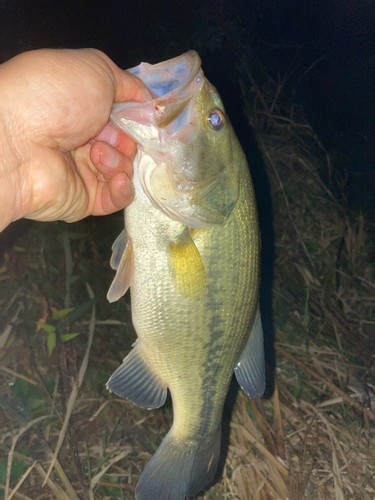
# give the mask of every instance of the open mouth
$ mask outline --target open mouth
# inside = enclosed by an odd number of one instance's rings
[[[138,66],[127,70],[142,80],[149,91],[150,99],[140,103],[131,102],[125,103],[115,103],[111,115],[111,122],[135,139],[141,146],[145,146],[139,131],[139,126],[149,127],[153,126],[170,136],[187,125],[190,118],[189,113],[183,113],[194,95],[196,95],[203,83],[201,72],[201,61],[199,55],[194,51],[190,51],[182,55],[167,61],[153,65],[146,63],[142,63]],[[165,130],[169,125],[173,125],[169,131]],[[150,136],[149,132],[144,134],[146,139]],[[130,124],[136,121],[138,125]]]

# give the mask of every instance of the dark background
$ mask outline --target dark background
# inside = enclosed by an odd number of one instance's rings
[[[375,185],[374,161],[375,156],[375,3],[371,0],[175,0],[171,1],[129,0],[85,1],[1,0],[0,35],[0,62],[4,61],[22,51],[43,47],[95,47],[103,50],[120,66],[126,69],[143,61],[158,62],[191,49],[198,50],[203,60],[203,68],[210,81],[218,87],[238,135],[248,137],[246,118],[242,116],[242,99],[238,83],[242,73],[241,60],[259,60],[272,76],[290,74],[289,84],[297,88],[297,98],[303,105],[308,119],[327,148],[333,155],[335,166],[343,178],[348,177],[343,190],[335,190],[354,215],[363,210],[368,219],[374,219],[375,211],[374,191]],[[252,148],[253,144],[250,139],[247,149]],[[311,70],[301,78],[312,64]]]

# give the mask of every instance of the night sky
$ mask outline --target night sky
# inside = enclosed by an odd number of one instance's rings
[[[202,55],[204,72],[221,94],[236,131],[244,125],[238,79],[241,75],[239,59],[256,57],[266,66],[272,77],[292,72],[291,85],[298,83],[297,98],[303,105],[308,119],[327,148],[340,158],[340,167],[348,169],[349,176],[346,191],[350,209],[355,213],[363,209],[368,217],[374,217],[375,164],[375,3],[371,0],[210,0],[138,1],[124,0],[90,1],[0,0],[0,63],[25,50],[44,47],[96,47],[106,52],[120,66],[125,68],[137,65],[142,61],[157,62],[180,54],[189,49],[196,49]],[[300,77],[308,67],[320,59],[303,79],[299,82]]]

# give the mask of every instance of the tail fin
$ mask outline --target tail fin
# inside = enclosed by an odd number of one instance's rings
[[[183,500],[187,497],[198,493],[214,479],[218,463],[220,451],[221,431],[220,426],[216,433],[208,439],[199,442],[191,440],[187,441],[175,438],[171,430],[165,438],[156,452],[144,470],[137,484],[135,495],[136,500]]]

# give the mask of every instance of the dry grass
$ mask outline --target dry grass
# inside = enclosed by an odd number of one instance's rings
[[[285,97],[283,85],[267,80],[260,91],[249,74],[250,84],[243,84],[248,113],[266,164],[271,188],[275,234],[275,273],[273,300],[277,362],[276,376],[277,388],[271,399],[253,404],[239,391],[232,411],[227,455],[221,479],[201,497],[207,500],[219,499],[262,500],[373,499],[375,495],[375,463],[374,408],[371,404],[371,393],[374,389],[374,317],[375,293],[374,270],[369,263],[368,227],[361,216],[351,219],[320,179],[322,169],[333,179],[335,173],[329,157],[311,129]],[[0,431],[0,497],[38,500],[45,499],[133,499],[135,485],[142,470],[172,423],[171,408],[147,412],[104,391],[105,381],[129,349],[133,339],[128,302],[109,306],[103,296],[92,300],[94,294],[105,293],[111,278],[108,264],[110,247],[118,229],[109,229],[108,219],[103,223],[96,220],[69,226],[58,224],[30,224],[30,230],[3,251],[0,264]]]

